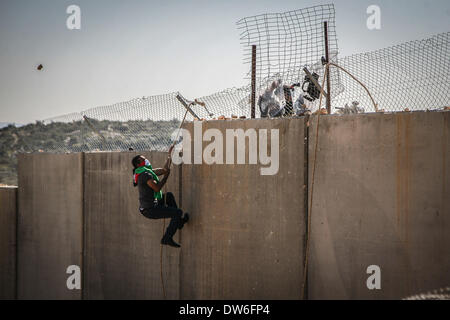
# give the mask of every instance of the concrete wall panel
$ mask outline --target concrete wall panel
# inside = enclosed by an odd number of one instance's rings
[[[81,299],[81,290],[68,290],[66,283],[69,276],[66,272],[68,266],[75,265],[82,266],[82,211],[83,203],[82,180],[82,154],[24,154],[19,156],[18,170],[19,174],[19,182],[18,197],[19,201],[18,238],[18,299]]]
[[[84,299],[164,299],[160,270],[160,240],[163,234],[164,226],[168,226],[169,220],[148,220],[139,213],[138,190],[132,186],[132,172],[131,159],[138,153],[130,152],[120,153],[85,153],[85,275],[84,282],[85,288]],[[177,299],[179,295],[179,271],[178,266],[179,250],[164,245],[163,250],[163,277],[167,299]],[[178,199],[178,173],[179,167],[173,167],[166,189],[173,192]],[[142,153],[150,160],[155,168],[163,166],[168,153]]]
[[[16,230],[17,208],[17,187],[0,187],[0,300],[9,299],[7,300],[15,299],[16,293]]]
[[[397,299],[447,286],[450,282],[450,200],[448,196],[450,181],[450,125],[450,113],[439,112],[381,114],[320,117],[319,142],[312,210],[312,227],[309,272],[309,298],[314,299]],[[381,269],[381,290],[367,290],[366,281],[369,276],[366,272],[369,265],[378,265]],[[312,172],[317,118],[312,118],[310,132],[310,179]]]
[[[225,135],[226,129],[248,128],[265,129],[274,129],[279,130],[280,155],[279,172],[272,176],[261,176],[259,170],[262,165],[223,165],[219,164],[209,165],[183,165],[182,187],[183,208],[192,214],[192,222],[182,230],[181,273],[180,283],[182,299],[298,299],[301,295],[300,289],[303,268],[304,222],[304,199],[303,195],[304,173],[303,141],[304,135],[304,122],[301,118],[291,120],[240,120],[204,122],[202,129],[217,128]],[[186,127],[192,133],[194,124],[190,123]],[[210,142],[203,142],[204,148]]]

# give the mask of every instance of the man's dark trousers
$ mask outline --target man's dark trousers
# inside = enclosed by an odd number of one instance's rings
[[[152,219],[158,219],[169,218],[171,219],[169,224],[164,235],[164,238],[169,239],[173,237],[177,230],[182,228],[184,224],[182,218],[183,211],[179,209],[176,203],[174,195],[170,192],[168,192],[163,195],[162,199],[157,202],[153,207],[140,209],[141,213],[147,218]]]

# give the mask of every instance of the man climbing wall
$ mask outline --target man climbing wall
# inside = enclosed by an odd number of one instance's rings
[[[133,183],[135,187],[138,186],[139,190],[140,211],[143,216],[150,219],[156,219],[171,218],[170,222],[162,239],[160,244],[168,245],[177,248],[181,246],[172,239],[178,228],[182,229],[184,225],[189,219],[189,214],[185,213],[183,217],[183,211],[177,207],[174,195],[170,191],[163,194],[162,189],[166,182],[170,174],[171,154],[173,147],[169,149],[169,155],[163,168],[159,168],[153,169],[148,159],[141,155],[137,155],[132,159],[133,171]],[[163,176],[162,180],[157,176]]]

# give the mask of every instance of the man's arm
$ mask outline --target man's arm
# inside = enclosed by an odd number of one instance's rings
[[[169,156],[163,168],[159,168],[153,169],[153,172],[157,175],[159,176],[164,175],[169,171],[170,171],[169,166],[170,168],[170,163],[171,159]]]
[[[171,157],[172,151],[174,147],[175,146],[171,146],[169,149],[168,153],[168,157],[165,164],[163,168],[159,168],[153,169],[154,173],[158,176],[165,175],[169,170],[170,172]]]
[[[166,174],[167,172],[165,168],[155,168],[157,169],[153,169],[153,172],[158,176],[160,176]]]
[[[167,181],[168,178],[170,174],[170,169],[168,169],[163,178],[163,179],[158,182],[152,179],[149,179],[147,182],[148,186],[154,190],[155,192],[159,192],[163,187]]]

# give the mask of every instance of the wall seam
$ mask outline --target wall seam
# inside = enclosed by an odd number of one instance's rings
[[[178,288],[179,292],[178,299],[181,300],[182,298],[182,250],[180,250],[179,258],[178,273]],[[179,166],[179,207],[183,209],[182,194],[182,172],[183,174],[182,166],[182,162]],[[180,230],[180,241],[181,243],[182,231],[182,230]]]
[[[307,237],[309,230],[308,226],[309,198],[309,124],[310,116],[306,115],[304,119],[304,186],[303,190],[304,202],[304,212],[303,210],[304,217],[305,229],[305,233],[303,237],[303,267],[305,267],[306,258],[307,250]],[[306,275],[306,280],[304,286],[304,299],[309,301],[308,292],[308,269]],[[301,277],[303,280],[303,275]]]
[[[19,280],[18,282],[19,266],[18,262],[19,252],[18,248],[19,246],[19,187],[17,187],[16,192],[15,201],[16,203],[15,208],[16,206],[15,223],[15,264],[14,269],[15,273],[14,278],[15,276],[14,282],[15,280],[14,289],[14,300],[18,300],[19,295],[18,292],[18,288]]]
[[[82,202],[81,211],[82,209],[81,216],[81,271],[82,282],[81,289],[81,300],[85,300],[86,275],[85,274],[86,269],[85,262],[86,251],[85,248],[86,241],[85,239],[86,235],[86,231],[85,206],[85,153],[81,151],[81,200]]]

